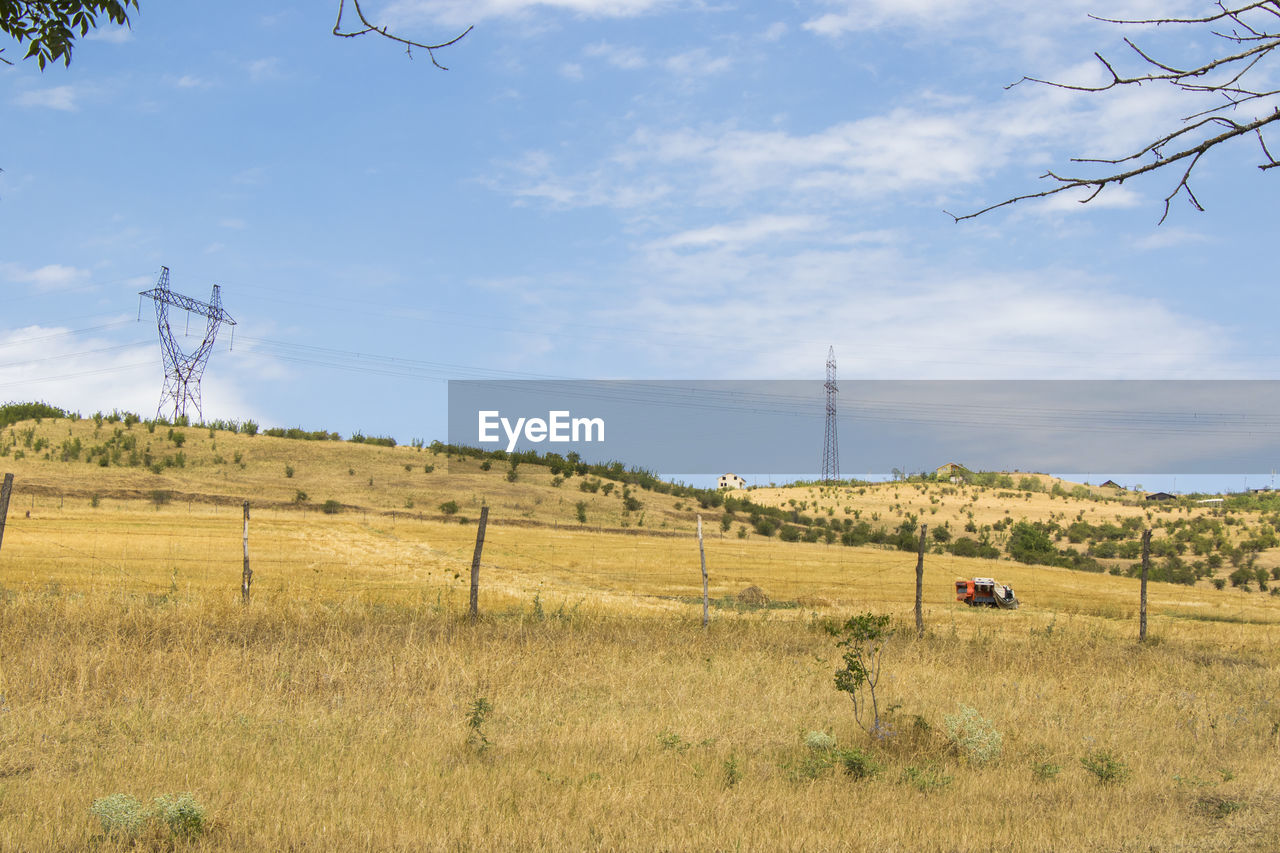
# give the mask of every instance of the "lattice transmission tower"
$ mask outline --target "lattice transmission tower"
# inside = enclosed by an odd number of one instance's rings
[[[188,400],[194,405],[198,421],[203,419],[201,404],[201,380],[211,353],[219,327],[224,324],[233,326],[237,323],[221,306],[219,286],[214,284],[209,304],[171,291],[169,287],[169,269],[162,266],[159,280],[155,288],[140,293],[140,297],[150,297],[154,302],[165,373],[162,395],[156,414],[161,418],[171,400],[174,420],[186,415]],[[186,310],[188,329],[192,313],[207,319],[206,331],[200,346],[192,353],[184,353],[173,334],[169,323],[168,310],[170,306]]]
[[[829,348],[826,366],[826,381],[824,385],[826,400],[826,420],[821,480],[829,483],[839,480],[838,444],[837,435],[837,411],[836,400],[838,391],[836,377],[836,360],[834,354],[834,346]]]

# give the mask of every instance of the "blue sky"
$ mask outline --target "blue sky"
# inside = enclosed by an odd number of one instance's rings
[[[473,23],[471,35],[439,56],[448,73],[381,40],[333,38],[335,2],[192,4],[143,1],[130,30],[102,30],[77,45],[71,67],[0,66],[0,332],[0,400],[41,399],[73,409],[156,411],[162,377],[153,311],[137,299],[168,265],[175,290],[203,300],[218,283],[236,335],[223,331],[204,380],[204,416],[428,440],[445,437],[448,378],[820,379],[831,344],[845,378],[1272,378],[1275,373],[1275,173],[1259,172],[1256,141],[1235,142],[1201,163],[1194,186],[1207,214],[1176,200],[1164,225],[1157,225],[1173,175],[1134,181],[1085,206],[1065,197],[1019,204],[958,225],[949,216],[1043,187],[1036,177],[1078,155],[1123,155],[1195,105],[1154,87],[1097,97],[1013,82],[1023,75],[1075,81],[1098,80],[1094,49],[1124,60],[1124,34],[1178,59],[1203,55],[1209,42],[1167,28],[1127,30],[1086,17],[1204,9],[1203,4],[899,0],[770,3],[661,0],[368,0],[368,13],[416,40],[445,40]]]

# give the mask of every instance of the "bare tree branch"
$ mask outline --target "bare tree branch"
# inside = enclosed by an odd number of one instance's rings
[[[416,48],[426,51],[433,64],[442,70],[449,70],[436,59],[435,51],[454,45],[471,32],[474,26],[470,26],[459,35],[447,41],[436,44],[427,44],[410,40],[391,33],[386,26],[380,27],[370,22],[361,8],[359,0],[351,0],[354,11],[363,28],[347,31],[342,30],[342,24],[346,0],[339,0],[339,7],[336,20],[332,31],[335,36],[346,38],[353,38],[373,33],[401,44],[405,46],[406,54],[412,59],[412,50]]]
[[[1208,34],[1234,47],[1203,63],[1187,67],[1158,59],[1128,38],[1123,39],[1147,70],[1126,76],[1098,52],[1094,54],[1111,79],[1100,85],[1071,84],[1024,76],[1006,89],[1027,82],[1073,91],[1095,93],[1144,84],[1166,84],[1191,95],[1221,94],[1222,102],[1184,117],[1181,126],[1163,133],[1134,152],[1115,158],[1072,158],[1072,162],[1111,165],[1125,164],[1151,155],[1156,159],[1135,168],[1089,176],[1067,177],[1049,171],[1040,177],[1057,182],[1056,186],[1039,192],[1020,195],[965,215],[950,214],[957,223],[1023,200],[1048,197],[1072,189],[1092,189],[1081,203],[1092,201],[1105,189],[1135,177],[1166,168],[1179,161],[1186,161],[1186,168],[1165,200],[1161,223],[1168,217],[1171,201],[1182,192],[1198,211],[1204,211],[1190,184],[1193,172],[1205,154],[1220,144],[1245,135],[1256,134],[1265,159],[1258,168],[1265,171],[1280,166],[1268,149],[1263,128],[1280,119],[1280,106],[1267,105],[1268,113],[1231,117],[1245,105],[1280,96],[1280,89],[1266,86],[1268,74],[1262,60],[1271,58],[1280,44],[1280,0],[1267,0],[1231,5],[1219,0],[1216,12],[1202,17],[1126,20],[1089,16],[1096,20],[1119,25],[1165,25],[1198,26],[1230,21],[1238,28],[1229,32],[1210,30]],[[1210,131],[1214,126],[1227,128],[1219,133]]]

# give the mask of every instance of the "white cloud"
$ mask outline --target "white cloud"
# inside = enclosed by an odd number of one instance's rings
[[[222,218],[218,223],[220,227],[236,230],[242,230],[248,226],[244,219],[236,218]]]
[[[684,249],[714,246],[745,247],[755,245],[770,239],[798,237],[819,232],[828,227],[826,218],[808,215],[764,215],[743,221],[688,230],[649,243],[649,249]]]
[[[251,79],[257,81],[279,77],[281,60],[276,57],[269,57],[249,61],[245,67]]]
[[[553,164],[545,154],[523,160],[513,193],[523,197],[543,197],[560,205],[610,205],[631,207],[638,203],[667,197],[671,186],[680,186],[682,195],[704,205],[733,205],[756,193],[786,193],[792,203],[806,198],[825,205],[923,188],[944,188],[972,182],[1004,162],[1010,141],[989,135],[963,117],[925,114],[902,108],[887,115],[840,123],[815,133],[798,135],[779,130],[743,130],[731,127],[666,131],[641,128],[618,151],[585,174],[555,176]]]
[[[906,28],[929,31],[932,35],[957,36],[1003,33],[1006,37],[1017,38],[1032,30],[1043,32],[1062,31],[1064,27],[1090,26],[1089,13],[1102,14],[1119,19],[1139,19],[1177,15],[1193,8],[1194,4],[1180,0],[1132,0],[1112,3],[1101,13],[1093,0],[1058,0],[1054,3],[1028,4],[1019,0],[825,0],[824,5],[833,9],[805,21],[804,28],[821,36],[836,37],[849,33],[887,28]]]
[[[205,79],[194,75],[183,75],[174,81],[174,85],[180,88],[206,88],[212,84]]]
[[[1165,226],[1157,229],[1147,236],[1135,241],[1134,246],[1139,249],[1154,251],[1169,248],[1176,248],[1192,244],[1212,242],[1212,238],[1202,233],[1183,228]]]
[[[45,108],[64,111],[74,111],[78,109],[76,101],[78,93],[72,86],[64,85],[55,87],[31,90],[21,93],[14,99],[14,103],[20,106]]]
[[[90,30],[84,37],[87,40],[119,44],[131,41],[133,37],[131,29],[126,26],[119,26],[103,25]]]
[[[1024,192],[1038,191],[1034,176],[1049,170],[1070,177],[1098,176],[1122,167],[1069,161],[1069,156],[1121,157],[1139,150],[1162,128],[1178,127],[1182,114],[1196,106],[1176,91],[1145,88],[1092,94],[1027,83],[988,103],[929,90],[902,100],[887,112],[839,122],[801,134],[782,127],[744,128],[734,123],[680,127],[640,126],[595,163],[577,161],[568,168],[542,151],[508,165],[492,183],[522,200],[543,199],[559,207],[604,205],[632,209],[656,202],[730,209],[756,197],[767,197],[771,206],[826,209],[853,203],[899,203],[904,197],[939,208],[978,209],[999,200],[974,189],[1014,165],[1025,173]],[[1131,206],[1139,202],[1138,190],[1162,179],[1155,176],[1109,188],[1091,203],[1093,208]],[[1023,206],[1054,214],[1081,207],[1065,195]],[[1087,64],[1062,68],[1061,79],[1087,81],[1096,77],[1097,69]],[[617,56],[613,49],[597,45],[596,55]]]
[[[1042,200],[1030,207],[1024,207],[1022,212],[1043,215],[1067,213],[1072,214],[1082,213],[1087,210],[1133,208],[1147,201],[1128,187],[1117,186],[1095,196],[1093,189],[1086,188],[1065,191]]]
[[[567,177],[554,175],[550,156],[543,151],[532,151],[500,167],[507,174],[501,179],[494,177],[485,180],[490,187],[511,192],[519,202],[539,201],[558,208],[606,206],[622,209],[633,209],[653,204],[671,193],[672,188],[661,181],[620,182],[609,168],[602,166],[587,172]]]
[[[150,329],[153,339],[143,342],[135,339],[122,342],[105,337],[86,335],[64,327],[31,326],[18,329],[0,330],[0,399],[39,400],[84,413],[116,409],[148,415],[155,412],[162,386],[163,372],[154,326]],[[242,418],[253,414],[237,390],[263,365],[246,361],[219,346],[212,356],[202,385],[203,409],[206,418]]]
[[[566,79],[576,81],[580,81],[584,79],[583,67],[578,63],[570,63],[566,62],[561,64],[559,68],[559,73]]]
[[[78,335],[66,328],[32,326],[0,332],[0,399],[43,400],[62,407],[87,412],[117,408],[153,412],[159,389],[160,367],[158,353],[141,344],[121,345],[108,339]],[[148,382],[153,374],[156,381]]]
[[[849,234],[845,248],[834,238],[824,245],[786,249],[779,239],[724,241],[703,240],[694,252],[651,251],[638,261],[636,276],[650,283],[642,298],[600,313],[596,321],[645,328],[645,357],[674,371],[687,362],[687,353],[671,349],[673,341],[703,341],[734,353],[727,363],[733,375],[756,378],[793,378],[815,374],[828,345],[835,344],[844,377],[887,378],[1179,378],[1251,375],[1248,362],[1231,360],[1225,331],[1197,317],[1178,313],[1154,299],[1120,294],[1112,283],[1058,268],[988,271],[936,265],[891,234]]]
[[[255,186],[263,183],[267,176],[267,170],[263,167],[249,167],[238,172],[231,177],[232,182],[239,185]]]
[[[36,269],[26,269],[17,265],[5,263],[0,265],[0,275],[12,281],[33,286],[37,292],[50,292],[71,290],[83,287],[87,283],[89,271],[61,264],[49,264]]]
[[[383,19],[392,24],[463,26],[494,18],[523,18],[535,12],[565,13],[588,18],[628,18],[678,6],[677,0],[398,0],[388,6],[381,20],[370,18],[379,25]]]
[[[636,47],[619,45],[607,42],[598,42],[583,49],[584,56],[599,59],[616,68],[631,71],[644,70],[654,66],[679,77],[704,77],[724,73],[732,67],[733,59],[723,56],[714,56],[704,48],[697,48],[652,61],[645,53]]]
[[[671,73],[683,76],[707,76],[724,73],[732,67],[732,60],[727,57],[712,57],[707,50],[700,48],[669,57],[663,61],[663,67]]]
[[[587,46],[584,50],[584,55],[589,57],[602,59],[610,65],[625,70],[639,70],[648,67],[648,61],[638,48],[616,45],[606,42],[600,42]]]

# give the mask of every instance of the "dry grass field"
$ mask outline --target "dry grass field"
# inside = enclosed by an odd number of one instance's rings
[[[0,554],[0,850],[441,850],[504,849],[699,850],[1274,850],[1280,847],[1280,599],[1257,591],[1151,583],[1151,639],[1138,645],[1136,579],[932,553],[926,559],[923,638],[911,623],[915,555],[881,548],[798,542],[720,531],[719,510],[643,490],[641,511],[624,513],[619,495],[583,492],[534,465],[490,467],[413,448],[288,440],[184,428],[182,446],[139,423],[128,429],[155,459],[183,451],[184,466],[153,469],[59,459],[61,443],[102,444],[122,425],[47,420],[15,427],[34,430],[49,446],[0,459],[17,480]],[[835,515],[848,506],[895,523],[905,507],[931,525],[977,518],[1144,514],[1148,507],[1083,499],[887,484],[845,494],[815,488],[751,494],[759,503],[824,500]],[[832,680],[842,653],[832,631],[863,610],[890,615],[896,630],[884,649],[878,698],[887,711],[887,734],[868,736]],[[187,791],[206,809],[201,833],[177,838],[153,822],[133,837],[108,836],[90,810],[97,799],[123,792],[142,800]],[[988,574],[1015,585],[1024,607],[1012,612],[968,608],[953,601],[953,578]],[[1002,737],[999,753],[986,759],[947,734],[962,705],[972,708]],[[466,619],[467,581],[480,502],[491,507],[482,568],[481,620]],[[240,604],[242,500],[251,501],[252,604]],[[713,619],[702,628],[696,513],[704,514]],[[740,606],[733,597],[750,584],[766,591],[767,606]],[[867,775],[847,773],[837,751],[860,749]]]

